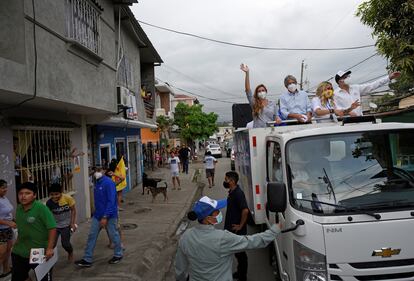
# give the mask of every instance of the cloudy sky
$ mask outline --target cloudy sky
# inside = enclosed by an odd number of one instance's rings
[[[356,9],[361,1],[353,0],[216,0],[203,1],[198,0],[142,0],[131,8],[138,20],[170,29],[228,42],[265,47],[304,48],[328,48],[362,46],[374,44],[370,29],[362,24],[355,15]],[[285,91],[283,80],[288,73],[300,78],[301,60],[305,60],[306,68],[303,76],[308,82],[305,89],[314,87],[318,83],[331,77],[339,70],[348,68],[376,53],[375,47],[354,50],[338,51],[275,51],[251,49],[225,45],[177,34],[148,26],[140,23],[164,61],[161,66],[156,67],[156,77],[184,90],[220,101],[199,98],[206,112],[215,111],[221,121],[231,120],[231,103],[247,103],[244,92],[244,76],[239,67],[240,63],[246,63],[250,67],[252,87],[261,83],[266,84],[271,99],[275,100]],[[352,82],[357,83],[364,82],[386,73],[386,60],[378,55],[353,68]],[[190,94],[175,89],[176,93]]]

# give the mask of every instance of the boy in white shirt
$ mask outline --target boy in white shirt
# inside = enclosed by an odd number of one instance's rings
[[[215,165],[217,162],[216,158],[212,156],[210,151],[207,151],[203,162],[205,167],[206,172],[206,176],[208,180],[209,186],[210,189],[214,184]]]
[[[174,152],[171,152],[170,157],[168,160],[168,164],[170,165],[170,169],[172,178],[173,186],[173,190],[177,189],[176,188],[176,180],[178,184],[178,190],[181,190],[180,184],[179,173],[179,165],[180,161],[178,157],[176,156],[175,156]]]

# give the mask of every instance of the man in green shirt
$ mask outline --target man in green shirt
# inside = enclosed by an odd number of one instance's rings
[[[47,206],[36,200],[37,192],[37,188],[35,184],[30,182],[25,182],[18,189],[18,196],[19,204],[16,210],[16,221],[18,232],[18,238],[12,250],[12,281],[24,281],[28,279],[28,273],[30,269],[33,269],[38,265],[29,263],[30,251],[33,248],[45,248],[46,259],[50,259],[53,255],[54,244],[56,237],[56,223],[52,213]],[[41,280],[52,280],[50,272]]]

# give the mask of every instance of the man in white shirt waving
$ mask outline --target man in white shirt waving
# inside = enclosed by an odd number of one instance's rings
[[[394,72],[385,77],[379,79],[373,82],[364,84],[350,84],[350,77],[351,71],[339,71],[335,76],[335,80],[340,88],[335,89],[334,98],[335,104],[337,109],[344,111],[344,115],[357,116],[362,116],[362,110],[360,105],[361,95],[366,95],[376,89],[389,83],[393,79],[400,77],[401,73],[399,72]]]

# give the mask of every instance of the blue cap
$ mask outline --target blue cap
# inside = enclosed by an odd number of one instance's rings
[[[208,216],[210,216],[214,211],[219,210],[227,206],[227,199],[217,200],[212,199],[206,196],[205,196],[201,198],[194,204],[193,210],[196,214],[197,215],[197,219],[201,221],[202,220]]]

